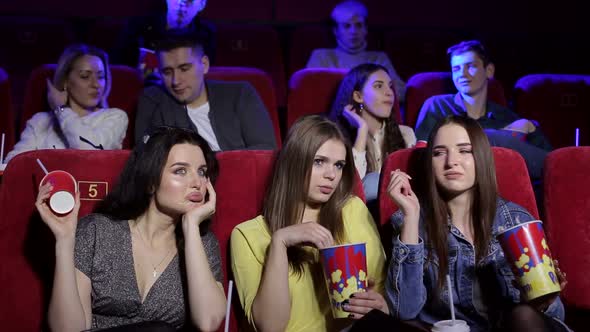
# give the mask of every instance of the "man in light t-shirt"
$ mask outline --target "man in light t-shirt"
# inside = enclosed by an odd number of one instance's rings
[[[212,149],[216,151],[251,149],[268,150],[277,148],[273,127],[269,114],[254,88],[247,82],[225,82],[206,80],[205,76],[209,69],[209,59],[203,50],[204,46],[198,31],[178,29],[168,30],[157,44],[156,52],[159,59],[163,86],[153,86],[145,89],[140,97],[135,125],[135,143],[139,144],[145,141],[153,128],[160,126],[172,126],[196,130],[209,144]]]

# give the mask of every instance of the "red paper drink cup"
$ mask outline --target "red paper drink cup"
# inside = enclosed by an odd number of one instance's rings
[[[350,314],[342,309],[342,305],[344,301],[349,299],[352,294],[361,291],[366,291],[368,286],[368,281],[366,251],[365,243],[357,243],[355,244],[346,244],[325,248],[320,250],[320,257],[322,265],[330,299],[333,316],[335,318],[345,318]]]
[[[75,203],[75,195],[78,189],[76,179],[69,173],[61,170],[58,170],[47,173],[41,181],[40,187],[49,182],[53,187],[50,193],[49,202],[49,206],[54,213],[63,215],[68,213],[73,210]]]
[[[503,231],[496,236],[501,245],[508,263],[510,264],[521,291],[524,295],[525,300],[530,301],[546,295],[552,294],[560,291],[560,285],[554,267],[551,253],[548,246],[542,224],[541,220],[534,220],[514,226]]]

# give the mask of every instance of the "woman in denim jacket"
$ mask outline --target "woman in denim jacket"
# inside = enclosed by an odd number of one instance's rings
[[[452,293],[457,318],[465,320],[473,331],[566,331],[563,305],[557,295],[534,303],[520,304],[520,293],[514,284],[514,277],[496,237],[500,229],[535,219],[524,208],[498,197],[493,155],[485,134],[476,121],[465,117],[450,116],[442,120],[432,131],[427,149],[425,165],[426,186],[425,191],[426,199],[419,202],[409,183],[410,176],[398,170],[393,172],[388,189],[389,194],[400,210],[391,217],[396,234],[393,240],[393,249],[386,287],[390,313],[400,320],[418,319],[429,324],[452,317],[449,307],[449,291],[446,285],[446,275],[450,276],[453,285]],[[563,289],[566,282],[563,274],[557,268],[557,273]]]

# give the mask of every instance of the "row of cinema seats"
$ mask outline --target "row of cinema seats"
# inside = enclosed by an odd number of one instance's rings
[[[590,145],[590,75],[538,74],[525,76],[519,79],[515,87],[513,105],[516,112],[525,118],[536,119],[554,147],[562,147],[574,145],[575,129],[580,128],[580,145]],[[210,79],[237,81],[248,81],[256,88],[270,114],[279,143],[285,132],[302,115],[322,113],[329,109],[340,82],[347,71],[336,69],[304,69],[295,73],[290,80],[286,117],[284,125],[279,118],[277,95],[269,75],[260,69],[241,67],[212,67],[208,75]],[[0,110],[0,130],[7,133],[8,139],[5,151],[11,151],[11,144],[23,130],[28,119],[34,114],[48,109],[46,101],[46,78],[52,77],[56,65],[49,64],[35,68],[31,73],[25,91],[25,102],[20,118],[20,126],[13,128],[15,112],[11,112],[9,86],[7,75],[0,70],[0,105],[5,105]],[[429,97],[433,95],[456,92],[448,72],[430,72],[416,74],[408,80],[405,110],[396,109],[398,122],[414,127],[422,104]],[[121,108],[128,113],[130,124],[134,123],[137,100],[143,86],[141,78],[134,69],[120,65],[112,65],[113,80],[109,102],[110,106]],[[489,98],[499,104],[507,106],[508,102],[505,91],[499,81],[491,80],[489,86]],[[128,128],[123,148],[131,148],[133,144],[133,125]]]
[[[54,265],[54,247],[52,234],[39,218],[34,206],[38,185],[43,173],[35,161],[40,158],[49,170],[62,169],[72,173],[78,182],[82,200],[80,217],[89,214],[96,202],[104,197],[113,185],[129,154],[128,150],[110,151],[40,150],[20,154],[7,166],[0,192],[0,248],[0,280],[3,301],[0,305],[0,326],[7,330],[40,331],[45,321]],[[586,275],[590,268],[590,218],[590,179],[587,175],[587,167],[590,163],[590,147],[570,147],[553,151],[547,158],[545,168],[545,222],[550,248],[568,277],[568,285],[561,295],[566,305],[567,322],[581,331],[590,324],[590,283]],[[231,230],[240,222],[253,218],[261,212],[264,194],[272,171],[275,155],[273,151],[232,151],[218,153],[220,172],[215,188],[218,196],[216,213],[211,226],[220,243],[225,281],[232,279],[229,257],[229,238]],[[502,148],[493,148],[500,195],[527,208],[536,217],[540,217],[524,161],[516,152]],[[390,251],[391,233],[387,218],[398,208],[388,199],[385,191],[390,171],[398,168],[407,172],[417,180],[421,178],[417,175],[424,149],[415,148],[398,151],[390,155],[385,162],[380,185],[378,226],[386,252]],[[238,299],[234,295],[230,320],[230,331],[238,331],[245,322]],[[357,178],[355,193],[363,193]]]
[[[449,70],[448,62],[445,56],[448,47],[462,40],[478,38],[482,40],[491,51],[498,70],[497,74],[507,90],[513,86],[517,78],[532,72],[551,72],[557,70],[568,72],[589,72],[584,60],[587,51],[572,41],[567,49],[558,46],[560,42],[567,43],[555,35],[543,33],[533,36],[512,31],[509,35],[498,32],[474,31],[467,33],[452,29],[434,28],[400,28],[404,25],[391,26],[391,12],[385,11],[389,19],[380,26],[370,27],[368,37],[368,49],[382,50],[389,56],[402,79],[406,80],[416,73]],[[269,24],[269,20],[257,21],[267,23],[238,23],[230,18],[233,12],[244,5],[230,8],[224,3],[222,15],[215,15],[215,4],[210,2],[202,15],[211,20],[216,29],[216,56],[213,66],[237,66],[258,68],[269,73],[277,93],[277,100],[280,106],[285,106],[289,77],[298,70],[304,68],[312,51],[317,48],[329,48],[337,46],[330,25],[314,23],[279,26]],[[24,86],[27,74],[38,65],[54,62],[65,47],[71,43],[83,42],[95,45],[114,54],[115,47],[124,30],[129,15],[137,16],[148,7],[143,6],[132,14],[119,13],[91,19],[73,15],[79,19],[68,18],[68,13],[60,9],[60,15],[53,17],[43,12],[43,17],[16,17],[0,16],[0,37],[10,48],[0,54],[0,65],[14,74],[17,88]],[[328,17],[332,7],[337,1],[321,3],[313,1],[313,13],[305,13],[300,2],[290,12],[317,18],[304,21],[322,21]],[[260,14],[263,9],[248,7],[235,12],[246,17],[252,9]],[[381,2],[368,3],[370,10],[381,6]],[[371,12],[370,23],[375,24],[375,17],[380,12]],[[95,14],[110,8],[96,9]],[[78,6],[73,2],[69,8]],[[542,52],[546,57],[537,57]]]

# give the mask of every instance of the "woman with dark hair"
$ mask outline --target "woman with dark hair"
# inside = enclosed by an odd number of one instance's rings
[[[383,161],[388,154],[397,150],[414,146],[416,141],[413,130],[409,127],[397,124],[395,110],[399,109],[397,96],[390,76],[386,68],[380,65],[367,63],[357,66],[349,71],[341,83],[330,112],[330,118],[343,128],[353,144],[353,152],[356,169],[363,180],[367,202],[376,199],[377,195],[379,175]]]
[[[403,320],[417,319],[430,324],[450,317],[449,302],[449,291],[446,285],[446,275],[451,276],[453,300],[457,317],[467,322],[472,331],[567,331],[567,327],[563,324],[564,308],[557,295],[550,298],[529,303],[521,303],[519,290],[514,285],[515,279],[496,238],[499,230],[535,219],[525,209],[498,196],[493,155],[486,134],[475,120],[467,117],[450,116],[439,122],[431,133],[425,156],[425,197],[420,201],[411,188],[409,176],[400,170],[394,171],[388,188],[389,194],[400,210],[392,216],[392,223],[397,233],[393,240],[393,249],[386,287],[388,301],[392,315]],[[556,268],[557,275],[563,289],[566,282],[562,273]]]
[[[110,72],[108,58],[105,52],[95,47],[80,44],[67,47],[60,57],[57,66],[52,83],[47,80],[48,96],[48,103],[52,111],[38,113],[28,120],[25,130],[21,134],[20,140],[6,158],[6,163],[18,154],[27,151],[41,149],[62,149],[66,148],[77,149],[121,149],[128,123],[128,116],[123,110],[107,107],[107,100],[110,90],[112,78]]]
[[[175,328],[181,327],[188,321],[205,331],[216,330],[224,318],[226,301],[222,285],[221,261],[218,242],[203,224],[215,211],[216,197],[213,185],[217,168],[214,156],[207,143],[193,131],[174,128],[161,128],[152,134],[145,146],[139,145],[132,153],[114,189],[96,209],[95,213],[78,220],[79,193],[74,211],[64,216],[53,215],[46,202],[52,185],[47,184],[40,188],[36,203],[39,213],[56,238],[56,262],[53,290],[49,307],[49,325],[53,331],[79,331],[91,328],[107,328],[149,321],[160,321]]]
[[[368,275],[373,280],[367,293],[354,293],[343,308],[356,320],[374,308],[388,312],[382,293],[384,277],[384,253],[376,227],[366,207],[361,200],[353,195],[354,170],[350,147],[336,124],[318,115],[311,115],[298,120],[291,129],[284,145],[277,158],[273,175],[265,198],[262,215],[235,227],[231,236],[232,267],[240,300],[251,325],[262,331],[332,331],[340,324],[351,324],[350,319],[336,321],[331,318],[330,305],[318,257],[318,249],[336,244],[366,242]]]

